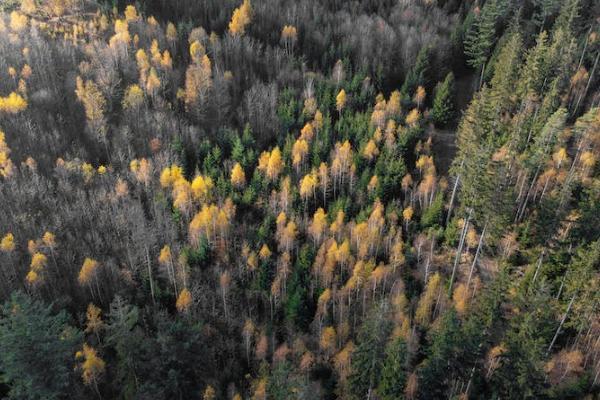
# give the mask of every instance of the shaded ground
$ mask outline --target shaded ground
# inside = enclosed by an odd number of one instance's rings
[[[456,152],[456,144],[455,140],[456,128],[456,124],[445,129],[434,128],[432,124],[428,129],[427,134],[432,136],[432,142],[434,158],[438,173],[442,175],[446,175]],[[475,74],[468,74],[456,80],[455,85],[455,101],[457,112],[457,116],[456,120],[458,121],[463,111],[468,105],[470,101],[476,85],[476,78]]]

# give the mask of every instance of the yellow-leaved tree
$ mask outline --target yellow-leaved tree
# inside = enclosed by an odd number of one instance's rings
[[[183,172],[182,168],[176,165],[172,165],[171,167],[167,167],[162,170],[160,177],[160,183],[163,188],[167,188],[172,186],[175,182],[183,177]]]
[[[344,89],[343,90],[342,88],[336,97],[336,107],[339,113],[341,113],[345,106],[346,105],[347,99],[346,93]]]
[[[89,258],[85,258],[79,273],[78,280],[81,285],[85,285],[89,284],[96,275],[99,264],[96,260]]]
[[[259,161],[258,169],[265,174],[270,181],[275,181],[283,168],[283,162],[281,154],[279,147],[275,147],[271,152],[266,151],[261,154]]]
[[[86,324],[85,333],[90,333],[95,334],[97,338],[99,338],[98,334],[100,330],[104,327],[104,323],[101,317],[101,309],[92,303],[90,303],[87,308],[86,315]]]
[[[336,346],[337,336],[334,327],[330,326],[324,329],[321,335],[319,343],[321,349],[325,354],[329,355],[335,350]]]
[[[284,45],[287,53],[291,53],[295,44],[297,40],[297,30],[295,26],[289,25],[285,25],[282,30],[281,35],[281,41]]]
[[[9,253],[13,251],[15,249],[14,236],[12,233],[7,233],[0,241],[0,249],[2,252]]]
[[[233,13],[231,20],[229,24],[229,32],[233,35],[244,35],[247,25],[251,22],[252,14],[252,8],[250,0],[244,0],[240,7],[236,8]]]
[[[10,178],[14,171],[14,166],[9,156],[11,151],[7,144],[5,140],[5,136],[4,132],[0,130],[0,176],[4,178]]]
[[[129,109],[136,110],[143,104],[144,100],[144,93],[140,86],[136,84],[131,84],[127,89],[124,96],[122,103],[124,109]]]
[[[216,394],[215,390],[212,386],[208,385],[205,390],[203,396],[203,400],[215,400],[216,398]]]
[[[207,100],[208,95],[212,87],[212,64],[201,43],[195,40],[190,46],[190,54],[192,62],[186,70],[185,83],[185,87],[183,91],[183,98],[187,110],[198,117],[202,116],[205,107],[203,107]]]
[[[186,288],[184,288],[180,293],[176,301],[176,307],[178,311],[182,313],[186,313],[189,309],[192,304],[192,296],[190,291]]]
[[[437,304],[441,301],[445,300],[444,295],[445,295],[442,286],[440,273],[435,273],[429,280],[423,293],[419,301],[415,314],[415,321],[421,326],[428,327],[431,322],[432,317],[436,317],[431,313],[438,308]]]
[[[199,175],[194,178],[191,185],[191,189],[194,200],[201,202],[207,202],[210,198],[212,189],[214,188],[214,184],[212,178],[205,176]]]
[[[27,102],[21,95],[14,92],[12,92],[6,97],[0,97],[0,112],[12,114],[16,114],[26,109],[27,107]]]
[[[92,347],[84,343],[82,350],[76,353],[76,358],[83,361],[80,366],[82,373],[82,378],[85,385],[93,385],[97,389],[97,385],[99,380],[104,373],[105,369],[105,362],[98,355],[96,350]]]
[[[240,163],[236,163],[232,169],[231,174],[231,183],[234,187],[238,188],[242,188],[246,183],[246,179],[244,171],[241,166]]]
[[[77,77],[76,82],[76,88],[75,92],[77,97],[84,107],[87,120],[91,130],[104,137],[105,129],[104,113],[106,108],[106,100],[96,83],[91,80],[83,81],[82,77]]]
[[[416,126],[420,119],[421,115],[418,109],[416,108],[412,110],[411,110],[406,117],[405,121],[408,126],[412,127]]]

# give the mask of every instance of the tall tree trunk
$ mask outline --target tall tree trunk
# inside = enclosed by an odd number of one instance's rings
[[[461,256],[464,243],[471,215],[471,210],[470,209],[464,224],[460,239],[459,244],[455,258],[452,272],[451,277],[448,289],[450,297],[452,293],[452,288],[455,275],[457,266],[459,262]]]
[[[146,245],[145,249],[146,253],[147,264],[149,279],[151,294],[153,304],[155,304],[155,295],[153,279],[151,262],[148,248]]]
[[[600,55],[600,53],[597,54],[599,55],[597,55],[591,72],[587,83],[585,89],[581,95],[579,97],[575,107],[572,114],[576,114],[580,104],[581,100],[586,96],[588,91],[596,69]]]
[[[458,174],[455,181],[452,192],[446,220],[446,224],[447,226],[449,222],[452,214],[454,201],[455,199],[456,192],[459,184],[460,178],[460,174]],[[464,163],[464,160],[462,160],[459,169],[461,169]]]
[[[472,277],[473,272],[479,255],[480,253],[484,238],[487,226],[487,222],[483,228],[475,255],[472,263],[468,278],[467,287],[466,285],[467,290],[468,290]]]
[[[576,297],[576,294],[574,294],[571,299],[567,308],[556,331],[554,336],[547,350],[547,354],[549,354],[556,340],[565,321],[569,313],[573,303]]]

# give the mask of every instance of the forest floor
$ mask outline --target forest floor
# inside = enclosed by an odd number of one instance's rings
[[[432,136],[432,146],[436,167],[440,175],[447,175],[452,161],[456,152],[456,142],[455,137],[457,126],[451,126],[444,129],[435,128],[432,124],[427,128],[427,136]],[[459,120],[463,110],[467,107],[471,100],[475,88],[477,75],[472,73],[459,78],[455,83],[456,95],[455,99],[457,120]]]

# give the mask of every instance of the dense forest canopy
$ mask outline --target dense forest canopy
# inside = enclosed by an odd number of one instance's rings
[[[0,0],[0,399],[199,399],[210,400],[357,399],[596,399],[600,392],[600,5],[594,0],[145,0],[136,2],[88,0]]]

